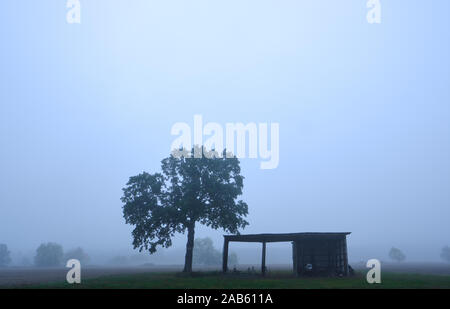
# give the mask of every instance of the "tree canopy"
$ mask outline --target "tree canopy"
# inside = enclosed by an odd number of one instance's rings
[[[49,242],[45,244],[41,244],[36,251],[36,255],[34,260],[36,266],[41,267],[50,267],[61,266],[63,261],[63,249],[61,245],[54,243]]]

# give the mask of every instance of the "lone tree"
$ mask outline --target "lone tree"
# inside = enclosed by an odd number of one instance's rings
[[[443,260],[447,262],[450,262],[450,247],[448,246],[444,246],[446,247],[443,247],[441,251],[441,255],[440,255]]]
[[[11,262],[10,253],[6,244],[0,244],[0,267],[4,267],[8,266]]]
[[[244,177],[240,175],[240,164],[238,159],[225,151],[220,155],[214,151],[207,151],[199,147],[193,147],[191,151],[181,150],[175,152],[161,162],[162,173],[149,174],[145,172],[130,178],[126,186],[123,190],[123,212],[126,223],[135,226],[132,232],[134,249],[147,250],[152,254],[156,252],[157,246],[167,248],[172,245],[172,237],[177,233],[187,233],[187,241],[185,259],[184,272],[192,272],[195,227],[197,222],[215,229],[221,228],[225,231],[231,233],[238,233],[239,228],[243,228],[249,223],[243,219],[248,213],[248,207],[246,203],[237,199],[242,193]]]
[[[63,259],[64,254],[63,253],[63,249],[61,245],[54,243],[49,242],[45,244],[41,244],[36,251],[36,255],[34,259],[35,265],[39,267],[52,267],[61,266]]]
[[[389,253],[389,257],[394,260],[398,262],[403,262],[406,258],[405,254],[399,249],[394,247],[392,247]]]

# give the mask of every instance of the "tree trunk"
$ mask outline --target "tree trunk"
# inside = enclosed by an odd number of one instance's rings
[[[193,257],[194,241],[195,227],[195,223],[192,224],[192,225],[188,227],[188,236],[186,248],[185,263],[185,264],[183,272],[191,273],[192,271]]]

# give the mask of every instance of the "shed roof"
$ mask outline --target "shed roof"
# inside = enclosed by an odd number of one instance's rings
[[[301,233],[291,233],[269,234],[257,234],[235,235],[224,235],[225,240],[237,242],[281,242],[301,240],[310,239],[334,239],[346,237],[348,235],[352,233],[350,232],[305,232]]]

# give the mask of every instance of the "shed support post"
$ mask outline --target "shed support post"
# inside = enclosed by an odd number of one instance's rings
[[[266,271],[266,244],[265,240],[262,244],[262,261],[261,268],[263,276],[265,275]]]
[[[223,263],[222,268],[224,273],[226,273],[228,269],[227,264],[228,266],[228,252],[229,242],[226,238],[224,241],[223,254]]]
[[[348,276],[348,255],[347,244],[347,240],[345,236],[344,241],[344,248],[343,252],[344,256],[344,276]]]
[[[293,270],[294,274],[298,275],[298,267],[297,265],[298,261],[297,250],[297,246],[296,242],[293,241],[292,244],[292,250],[293,266]]]

